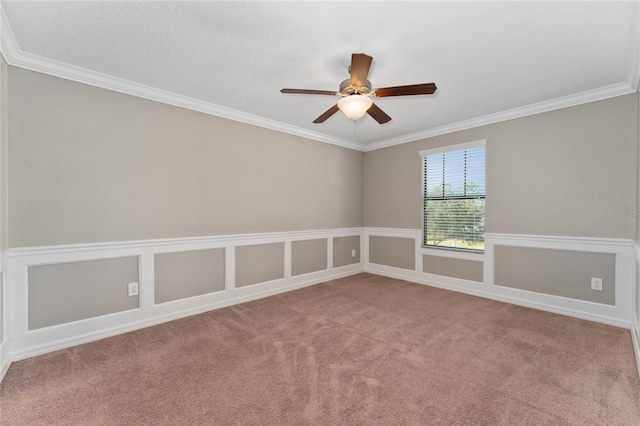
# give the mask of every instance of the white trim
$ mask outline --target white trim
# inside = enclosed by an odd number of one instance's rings
[[[640,246],[638,242],[637,241],[633,241],[632,244],[632,246],[634,250],[634,254],[637,262],[640,264]]]
[[[591,90],[529,105],[495,113],[456,122],[418,132],[378,141],[370,144],[365,144],[332,136],[225,107],[126,80],[39,56],[21,50],[1,6],[0,9],[0,49],[6,61],[10,65],[110,90],[220,117],[359,151],[366,152],[467,129],[587,103],[632,93],[637,90],[640,73],[637,63],[640,55],[633,50],[630,55],[630,62],[627,81]]]
[[[406,238],[421,238],[421,230],[414,229],[400,228],[380,228],[368,227],[364,229],[365,235],[381,236],[385,237]]]
[[[637,353],[638,327],[629,308],[633,290],[634,252],[640,260],[640,248],[629,240],[621,239],[526,235],[486,233],[487,248],[482,259],[484,266],[484,282],[476,282],[422,272],[422,255],[427,254],[448,257],[471,256],[469,260],[479,260],[477,254],[424,249],[420,246],[421,230],[388,228],[347,228],[326,230],[236,235],[68,245],[11,249],[0,256],[0,265],[4,265],[6,277],[3,297],[5,321],[6,339],[1,348],[0,374],[8,369],[10,362],[171,320],[295,289],[364,271],[510,303],[635,330],[633,347]],[[26,287],[28,267],[34,265],[112,258],[137,255],[140,260],[140,279],[141,291],[140,308],[35,330],[28,330],[26,307],[28,303]],[[616,254],[616,302],[614,306],[493,285],[493,248],[495,244],[565,250],[576,250]],[[226,271],[225,290],[155,305],[153,294],[154,281],[153,254],[194,250],[224,247]],[[286,274],[284,278],[239,288],[235,287],[235,246],[281,242],[290,247],[292,240],[327,239],[328,269],[297,276]],[[410,270],[369,263],[369,236],[376,236],[415,239],[415,270]],[[337,268],[333,267],[333,237],[360,235],[360,262]],[[291,256],[291,249],[285,250],[286,258]],[[291,259],[285,261],[290,271]]]
[[[485,257],[484,252],[478,252],[464,251],[452,249],[444,249],[446,248],[439,249],[431,248],[427,248],[420,246],[419,249],[419,253],[422,255],[434,256],[451,258],[474,261],[483,262]]]
[[[631,27],[630,31],[629,50],[629,61],[627,73],[625,81],[634,91],[638,91],[640,84],[640,5],[635,1],[636,11],[636,16],[635,25]]]
[[[630,247],[633,240],[618,238],[588,237],[564,236],[554,236],[521,234],[485,233],[485,237],[491,239],[495,244],[504,245],[516,245],[522,247],[537,247],[557,249],[561,250],[590,251],[614,253],[621,247]]]
[[[10,59],[18,56],[22,53],[17,43],[15,36],[3,10],[1,3],[0,4],[0,46],[1,52],[4,57],[6,62],[9,63]]]
[[[291,240],[285,240],[284,243],[284,280],[292,278],[292,244]]]
[[[10,358],[9,324],[9,304],[7,271],[4,269],[7,264],[7,259],[8,251],[6,250],[0,252],[0,292],[2,295],[2,302],[0,308],[1,329],[0,350],[0,382],[2,381],[11,363]]]
[[[483,258],[483,282],[476,282],[422,272],[422,263],[416,262],[415,271],[370,263],[368,254],[364,259],[364,271],[369,272],[496,300],[625,328],[631,328],[631,295],[633,291],[633,254],[632,241],[627,239],[555,236],[485,233],[485,252]],[[602,253],[612,253],[616,255],[616,296],[614,305],[610,305],[494,285],[493,281],[494,245],[506,245],[561,250],[569,250]],[[364,232],[367,245],[370,236],[382,236],[408,238],[413,234],[416,239],[416,257],[423,254],[423,250],[419,245],[421,234],[419,230],[366,227]],[[448,255],[453,258],[453,252],[438,251],[435,255]],[[471,258],[467,260],[479,260]]]
[[[508,289],[504,292],[490,291],[481,283],[431,274],[422,273],[381,265],[369,264],[365,266],[365,272],[381,275],[412,282],[503,302],[582,319],[628,329],[630,325],[628,321],[612,315],[612,309],[597,309],[606,306],[588,302],[514,289]]]
[[[327,240],[327,269],[331,270],[334,266],[333,265],[334,247],[333,242],[333,238],[331,235]]]
[[[452,123],[418,132],[379,141],[364,146],[363,151],[367,152],[442,135],[459,131],[510,120],[569,107],[629,94],[636,92],[633,88],[623,82],[575,94],[516,108]]]
[[[167,104],[269,129],[310,139],[360,151],[362,150],[362,144],[298,127],[218,105],[116,77],[65,63],[23,51],[19,47],[14,34],[4,12],[0,9],[0,15],[2,30],[1,34],[2,40],[1,46],[6,62],[10,65],[54,76],[81,83]]]
[[[560,250],[579,251],[597,253],[607,253],[615,255],[615,300],[613,306],[583,301],[579,307],[564,302],[572,299],[554,296],[559,303],[560,313],[564,313],[561,309],[585,309],[589,315],[616,317],[616,322],[600,321],[629,328],[631,327],[632,311],[633,277],[634,273],[632,240],[613,238],[580,237],[560,236],[540,236],[534,235],[485,233],[485,247],[491,253],[487,257],[484,272],[485,284],[491,286],[501,293],[509,293],[516,289],[497,286],[494,282],[494,261],[493,248],[497,245]]]
[[[444,146],[425,150],[419,151],[419,156],[423,157],[437,154],[463,150],[486,146],[487,139],[483,139],[470,142]]]
[[[244,287],[245,291],[235,297],[220,297],[222,292],[164,303],[155,305],[159,313],[149,318],[144,318],[139,309],[74,322],[32,331],[26,336],[19,340],[11,355],[12,362],[120,334],[205,312],[255,300],[327,281],[352,275],[362,272],[360,264],[350,265],[332,273],[316,274],[315,278],[299,281],[285,285],[281,285],[284,280],[278,280],[263,284],[271,284],[267,290],[262,289],[263,283]]]
[[[235,247],[230,245],[225,247],[225,284],[224,291],[231,291],[235,290],[235,266],[236,262],[235,257]]]
[[[18,259],[22,257],[29,257],[31,263],[34,257],[43,256],[47,264],[59,262],[50,262],[52,255],[64,262],[68,258],[77,261],[81,253],[88,253],[91,259],[131,256],[144,249],[149,249],[153,253],[173,252],[225,247],[230,244],[235,245],[258,245],[284,241],[285,239],[296,240],[327,238],[331,236],[345,236],[358,235],[362,233],[362,228],[341,228],[335,229],[273,232],[249,234],[238,234],[162,239],[96,243],[84,243],[63,245],[27,247],[10,249],[10,259]],[[113,255],[114,249],[119,255]]]
[[[12,362],[11,358],[9,354],[9,343],[2,343],[0,346],[0,384],[5,376]]]
[[[0,345],[0,356],[2,359],[0,362],[0,383],[1,383],[5,376],[12,362],[11,363],[10,359],[6,353],[8,349],[7,345]]]
[[[3,334],[7,340],[0,349],[1,356],[0,373],[7,370],[11,362],[22,359],[183,317],[272,295],[358,273],[363,271],[362,261],[337,268],[332,268],[331,257],[328,269],[291,277],[291,241],[310,239],[325,239],[330,243],[334,237],[349,236],[362,236],[363,228],[342,228],[310,231],[299,231],[167,239],[66,245],[10,249],[7,253],[6,262],[2,263],[9,274],[3,304],[12,308],[7,311],[3,310],[6,319],[3,323],[7,332]],[[139,260],[140,304],[136,309],[55,325],[33,330],[28,330],[28,270],[30,266],[125,257],[136,256]],[[225,251],[225,289],[217,292],[156,304],[154,294],[154,254],[198,250],[223,247]],[[235,287],[235,248],[239,246],[264,244],[276,242],[284,244],[285,252],[284,266],[285,274],[283,278],[239,288]],[[332,245],[328,243],[328,254],[332,254]]]
[[[631,331],[632,341],[636,363],[638,376],[640,379],[640,325],[634,320]]]
[[[631,333],[635,359],[637,368],[638,376],[640,379],[640,283],[639,285],[637,274],[640,269],[640,247],[637,241],[633,241],[633,248],[635,257],[633,285],[634,290],[632,297],[633,301],[632,305],[634,310],[632,314],[631,327]]]
[[[140,287],[139,296],[139,305],[140,309],[152,309],[155,303],[155,261],[153,253],[144,253],[139,256],[139,283]]]
[[[634,252],[640,260],[640,248],[630,240],[620,239],[486,233],[487,249],[484,255],[484,282],[476,282],[422,272],[422,256],[426,251],[420,247],[421,231],[416,229],[374,228],[368,227],[309,231],[252,234],[107,243],[69,245],[12,249],[2,254],[0,260],[6,274],[4,304],[6,339],[0,348],[0,376],[6,372],[11,362],[17,360],[134,330],[167,321],[271,295],[362,272],[368,272],[514,304],[626,328],[632,328],[635,352],[640,355],[638,325],[629,308],[633,290]],[[111,258],[136,255],[140,260],[141,299],[139,308],[83,320],[32,330],[27,327],[27,296],[26,289],[28,266],[35,265]],[[616,253],[616,306],[608,305],[493,285],[493,248],[495,244],[608,253]],[[239,288],[235,287],[235,246],[279,241],[289,246],[295,240],[327,238],[328,269],[297,276],[286,274],[284,278]],[[194,250],[224,247],[226,283],[223,291],[156,304],[153,297],[154,278],[153,254]],[[415,270],[410,270],[369,263],[369,236],[413,238],[415,242]],[[345,266],[333,268],[333,237],[360,236],[360,262]],[[437,251],[436,256],[451,252]],[[291,250],[286,250],[287,257],[291,256]]]

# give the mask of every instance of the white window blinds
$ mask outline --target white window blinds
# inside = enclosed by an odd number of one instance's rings
[[[452,248],[484,251],[485,205],[485,144],[462,149],[456,149],[449,151],[429,153],[429,151],[422,153],[424,170],[423,217],[423,246]]]

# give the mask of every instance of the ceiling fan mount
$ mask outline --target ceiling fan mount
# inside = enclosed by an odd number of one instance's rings
[[[299,89],[281,89],[281,93],[290,94],[302,94],[340,96],[342,97],[339,102],[313,121],[313,123],[322,123],[341,109],[349,119],[359,120],[366,112],[380,124],[384,124],[392,119],[374,103],[371,98],[378,98],[394,96],[421,95],[431,95],[438,89],[434,83],[430,83],[372,89],[372,84],[367,78],[372,61],[372,57],[362,53],[354,53],[349,68],[350,78],[340,82],[339,92],[323,90]]]
[[[355,86],[351,83],[350,79],[346,79],[340,83],[338,94],[343,96],[347,96],[356,94],[365,95],[373,95],[373,91],[371,87],[371,82],[367,79],[364,86]]]

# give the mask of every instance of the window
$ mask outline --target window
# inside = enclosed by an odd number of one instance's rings
[[[420,152],[423,162],[423,246],[478,251],[484,251],[485,209],[485,140],[466,144]]]

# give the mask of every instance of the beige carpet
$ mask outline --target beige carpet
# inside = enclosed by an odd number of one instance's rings
[[[208,313],[14,363],[7,374],[0,395],[1,425],[465,425],[640,425],[640,383],[636,375],[630,331],[368,274],[359,275]]]

